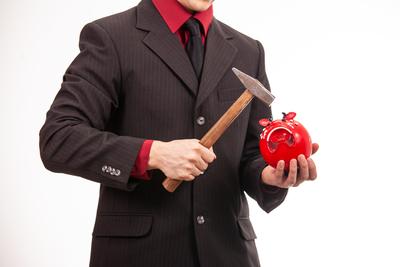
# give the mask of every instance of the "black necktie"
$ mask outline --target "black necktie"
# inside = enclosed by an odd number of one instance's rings
[[[188,31],[190,35],[189,38],[186,48],[187,54],[188,54],[196,74],[199,79],[200,79],[203,63],[204,48],[202,43],[202,39],[201,35],[199,22],[195,19],[194,18],[190,18],[184,25],[184,29]]]

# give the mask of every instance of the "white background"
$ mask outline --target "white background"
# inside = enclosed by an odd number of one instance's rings
[[[270,214],[266,214],[251,200],[251,218],[258,236],[257,245],[262,266],[286,267],[293,266],[400,266],[399,173],[399,165],[396,160],[399,149],[399,107],[397,93],[400,88],[400,3],[396,0],[344,0],[226,1],[220,0],[215,3],[215,16],[235,28],[261,41],[265,46],[267,71],[276,101],[273,107],[274,117],[280,117],[281,112],[294,111],[298,113],[297,119],[307,127],[314,141],[320,143],[320,151],[313,157],[318,167],[319,179],[291,190],[285,202]],[[38,133],[45,119],[45,114],[59,89],[64,71],[78,52],[78,39],[81,28],[89,21],[133,7],[138,1],[95,1],[16,0],[0,2],[0,88],[1,92],[0,119],[1,124],[0,233],[0,266],[38,266],[42,267],[67,266],[88,266],[91,235],[98,197],[98,184],[76,177],[47,172],[40,161],[38,147]]]

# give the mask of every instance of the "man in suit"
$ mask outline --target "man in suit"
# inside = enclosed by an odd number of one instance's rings
[[[258,150],[258,137],[262,128],[257,124],[260,118],[271,117],[271,110],[255,98],[211,149],[203,148],[198,141],[245,89],[230,69],[235,67],[255,77],[269,89],[264,62],[264,51],[260,43],[220,22],[212,14],[212,1],[200,0],[143,0],[139,5],[124,12],[91,22],[83,28],[80,38],[80,52],[66,71],[61,88],[47,114],[45,123],[40,131],[40,149],[42,161],[47,169],[81,177],[100,183],[100,193],[96,220],[93,232],[90,266],[260,266],[254,240],[256,236],[251,224],[245,192],[257,201],[261,208],[269,212],[282,203],[290,186],[297,186],[304,181],[316,179],[316,168],[313,161],[302,156],[291,161],[289,173],[284,173],[282,160],[276,168],[266,165]],[[166,177],[186,181],[173,193],[166,192],[161,184]],[[313,153],[319,148],[313,143]]]

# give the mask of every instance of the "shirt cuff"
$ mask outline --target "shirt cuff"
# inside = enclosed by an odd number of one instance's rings
[[[275,186],[267,184],[263,182],[261,176],[260,177],[260,185],[262,189],[262,192],[265,193],[271,193],[271,194],[279,192],[283,189],[285,188],[282,188]]]
[[[150,177],[148,171],[147,172],[149,157],[150,151],[153,140],[144,140],[143,144],[138,153],[135,163],[133,167],[130,175],[136,178],[144,180],[150,180]]]

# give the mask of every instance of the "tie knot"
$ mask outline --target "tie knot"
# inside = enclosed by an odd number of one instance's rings
[[[192,17],[186,21],[184,25],[184,29],[188,30],[191,36],[201,36],[200,28],[200,24],[199,24],[198,20],[197,20]]]

